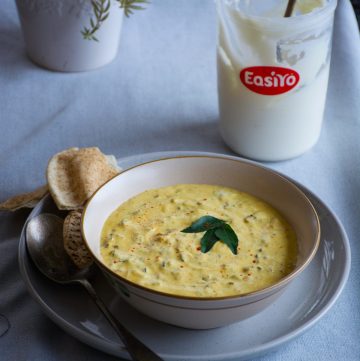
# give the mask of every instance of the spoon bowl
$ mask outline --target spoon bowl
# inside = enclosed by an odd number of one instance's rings
[[[32,260],[43,274],[53,281],[64,284],[75,282],[79,279],[86,277],[90,277],[94,271],[94,267],[79,270],[72,261],[64,249],[62,237],[58,237],[62,234],[64,220],[57,216],[52,214],[42,214],[30,220],[26,228],[26,245]]]

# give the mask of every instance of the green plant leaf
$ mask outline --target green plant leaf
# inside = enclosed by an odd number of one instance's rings
[[[207,231],[206,232],[203,237],[202,237],[200,242],[201,246],[201,251],[202,253],[206,253],[211,250],[211,249],[218,240],[219,242],[219,240],[215,233],[215,229],[211,229]]]
[[[148,0],[115,0],[119,2],[120,6],[120,8],[124,9],[124,13],[126,17],[130,16],[133,12],[135,10],[142,10],[145,8],[144,7],[140,5],[148,4],[149,3]]]
[[[211,216],[203,216],[194,222],[188,227],[182,230],[181,232],[186,233],[197,233],[202,232],[219,227],[226,224],[224,221]]]
[[[105,8],[105,12],[109,12],[111,4],[111,3],[109,0]]]
[[[237,255],[238,239],[238,238],[236,234],[233,230],[230,225],[226,224],[225,224],[220,227],[215,229],[214,232],[218,239],[220,240],[229,247],[233,254]]]
[[[90,28],[84,27],[81,33],[86,40],[90,40],[99,41],[94,34],[101,28],[103,22],[107,20],[111,10],[111,0],[91,0],[93,17],[90,18]],[[115,0],[120,4],[120,8],[124,10],[125,15],[128,16],[133,13],[134,10],[141,10],[145,8],[140,5],[148,4],[148,0]]]
[[[108,17],[109,15],[109,13],[105,14],[101,19],[101,22],[105,21]]]

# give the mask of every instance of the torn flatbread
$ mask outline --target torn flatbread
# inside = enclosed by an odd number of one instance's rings
[[[119,169],[116,165],[116,159],[113,157],[108,158],[96,147],[90,148],[70,148],[53,156],[49,162],[47,170],[47,179],[50,192],[58,208],[62,210],[73,210],[82,208],[85,203],[94,193],[99,187],[119,173]]]
[[[47,194],[49,186],[45,185],[31,192],[26,193],[14,196],[0,204],[0,210],[9,211],[15,211],[21,208],[32,208]]]

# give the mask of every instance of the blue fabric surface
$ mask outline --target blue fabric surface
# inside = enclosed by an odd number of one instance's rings
[[[232,154],[220,138],[217,127],[218,109],[217,103],[215,51],[216,43],[216,17],[213,0],[153,0],[147,10],[136,14],[125,22],[118,56],[113,63],[102,69],[85,73],[64,74],[47,71],[31,63],[26,56],[15,5],[12,0],[3,0],[0,10],[0,201],[18,193],[32,190],[45,183],[45,169],[49,158],[55,153],[68,147],[99,146],[106,154],[114,154],[118,157],[141,153],[168,150],[198,150]],[[278,350],[257,360],[269,361],[302,360],[360,360],[360,244],[359,240],[360,228],[360,140],[360,43],[358,28],[349,0],[340,0],[335,23],[333,55],[324,127],[318,144],[310,151],[297,159],[268,165],[286,174],[307,186],[330,206],[342,221],[349,236],[352,252],[352,270],[345,290],[329,313],[305,334]],[[22,226],[29,212],[23,209],[15,213],[0,213],[0,313],[9,319],[12,328],[0,339],[0,360],[112,360],[116,359],[84,345],[61,330],[47,318],[28,294],[19,274],[17,263],[17,245]]]

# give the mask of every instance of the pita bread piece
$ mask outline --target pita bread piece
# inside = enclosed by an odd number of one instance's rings
[[[77,211],[71,211],[67,216],[64,221],[63,232],[63,236],[64,246],[65,250],[72,260],[77,267],[81,269],[92,265],[93,259],[86,246],[82,237],[81,232],[81,212]]]
[[[70,148],[53,156],[49,162],[47,170],[47,178],[50,192],[58,208],[64,210],[73,210],[81,208],[99,187],[119,173],[119,168],[114,166],[113,156],[110,161],[97,147],[92,148]]]
[[[47,194],[48,190],[47,184],[39,188],[34,191],[18,195],[11,198],[0,204],[0,210],[9,211],[15,211],[22,208],[32,208]]]

